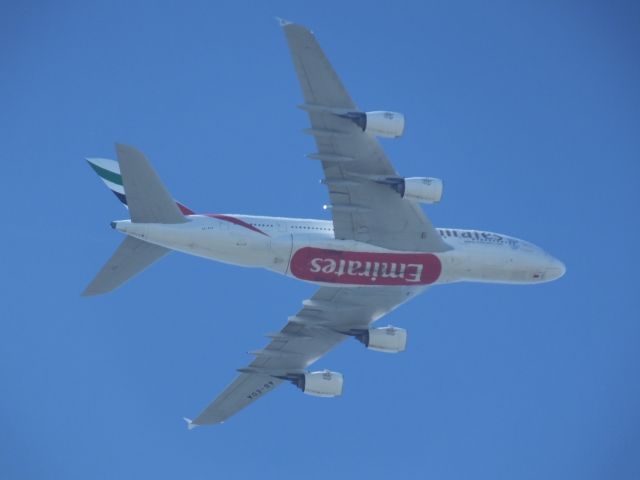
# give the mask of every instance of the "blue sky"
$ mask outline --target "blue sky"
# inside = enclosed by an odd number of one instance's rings
[[[0,477],[9,479],[214,478],[482,478],[493,479],[640,478],[640,335],[637,279],[640,133],[640,10],[635,2],[380,2],[24,2],[6,4],[0,17],[0,128],[3,150],[0,347]],[[300,133],[307,123],[283,34],[272,18],[277,15],[311,26],[357,103],[363,108],[404,111],[408,124],[405,138],[382,143],[398,170],[406,176],[434,176],[445,179],[444,202],[426,210],[436,225],[488,229],[528,239],[565,261],[569,273],[558,282],[530,287],[470,284],[435,287],[384,320],[409,330],[409,350],[395,357],[368,351],[349,341],[315,365],[345,373],[345,396],[332,400],[311,398],[286,385],[221,426],[187,431],[180,417],[196,415],[251,358],[245,353],[265,344],[264,333],[278,329],[315,287],[263,271],[236,268],[174,253],[111,296],[82,299],[79,294],[121,240],[108,223],[127,214],[82,159],[86,156],[113,157],[113,141],[129,143],[146,152],[174,195],[198,211],[326,218],[320,206],[327,201],[318,164],[303,157],[314,149],[311,139]]]

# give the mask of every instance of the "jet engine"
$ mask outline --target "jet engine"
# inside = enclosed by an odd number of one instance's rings
[[[343,116],[350,119],[355,123],[365,132],[375,136],[390,138],[396,138],[402,136],[405,126],[405,119],[403,114],[395,112],[383,111],[373,111],[371,112],[350,112]]]
[[[343,374],[336,372],[332,372],[328,370],[320,371],[308,372],[300,376],[296,383],[297,386],[306,394],[321,397],[333,397],[342,395],[343,383]]]
[[[415,200],[421,203],[436,203],[441,200],[443,192],[443,183],[440,179],[428,177],[412,177],[408,178],[404,178],[401,182],[393,187],[404,197]]]
[[[387,353],[398,353],[406,350],[407,332],[405,329],[390,326],[379,328],[372,328],[355,337],[369,349]]]

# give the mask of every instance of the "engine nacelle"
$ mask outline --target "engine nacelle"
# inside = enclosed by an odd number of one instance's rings
[[[365,125],[363,129],[365,132],[376,136],[388,138],[396,138],[402,136],[405,128],[405,118],[403,114],[395,112],[382,111],[365,112]]]
[[[322,397],[333,397],[342,395],[343,385],[343,374],[336,372],[332,372],[328,370],[323,371],[318,371],[305,373],[303,377],[300,378],[298,385],[303,391],[305,394]]]
[[[403,114],[395,112],[383,111],[374,111],[370,112],[352,112],[340,115],[351,120],[365,132],[375,136],[390,138],[396,138],[402,136],[405,126],[405,119]]]
[[[399,193],[404,197],[415,200],[421,203],[436,203],[441,200],[443,192],[443,183],[440,179],[428,177],[411,177],[409,178],[405,178],[398,188]]]
[[[367,348],[377,351],[388,353],[398,353],[404,351],[406,348],[407,336],[407,331],[404,329],[391,326],[370,329],[357,337]]]

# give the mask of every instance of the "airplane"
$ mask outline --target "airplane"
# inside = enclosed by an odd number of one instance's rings
[[[172,197],[143,153],[128,145],[116,144],[117,161],[101,158],[87,158],[91,167],[127,208],[131,219],[113,221],[110,226],[125,235],[123,242],[82,294],[103,294],[117,288],[171,251],[177,251],[229,264],[260,268],[317,285],[318,289],[287,322],[281,331],[266,335],[272,340],[264,347],[249,353],[255,357],[228,387],[193,420],[187,419],[188,427],[221,423],[287,381],[307,394],[322,397],[341,396],[344,380],[341,373],[328,370],[308,371],[308,367],[347,338],[354,338],[370,350],[396,354],[406,349],[407,330],[395,326],[373,327],[374,322],[432,286],[462,281],[515,284],[538,284],[558,279],[565,274],[565,265],[536,245],[502,233],[456,228],[435,228],[425,214],[420,204],[437,204],[443,195],[443,181],[432,177],[404,177],[398,174],[380,146],[378,138],[398,138],[404,133],[405,117],[400,113],[384,111],[361,111],[354,103],[311,31],[300,25],[280,19],[305,102],[298,107],[308,113],[311,127],[303,131],[314,138],[318,151],[306,156],[320,163],[331,202],[325,206],[332,220],[304,219],[232,214],[199,214]]]

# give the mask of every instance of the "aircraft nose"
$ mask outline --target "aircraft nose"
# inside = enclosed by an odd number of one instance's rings
[[[552,258],[550,264],[546,270],[545,279],[550,280],[555,280],[560,278],[566,273],[566,269],[565,264],[556,258]]]

